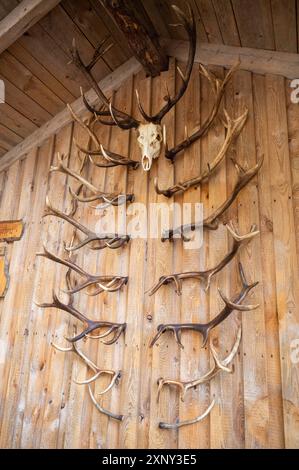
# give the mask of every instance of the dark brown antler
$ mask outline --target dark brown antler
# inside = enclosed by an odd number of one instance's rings
[[[52,215],[60,218],[67,221],[77,229],[86,235],[86,238],[84,239],[75,246],[65,246],[66,251],[74,251],[92,242],[96,242],[96,245],[91,248],[97,250],[103,249],[107,247],[113,249],[119,248],[130,240],[130,236],[126,235],[114,234],[97,234],[87,228],[71,217],[57,209],[53,208],[47,195],[46,202],[46,207],[48,211],[44,215],[44,217]]]
[[[108,345],[115,343],[123,332],[126,330],[126,323],[121,324],[104,321],[95,321],[91,320],[72,306],[73,305],[67,305],[63,303],[58,299],[57,295],[53,291],[53,301],[50,303],[42,303],[40,304],[36,303],[37,306],[43,308],[54,308],[62,310],[67,312],[82,322],[86,326],[82,332],[76,336],[72,338],[65,338],[70,342],[75,342],[79,340],[88,335],[94,331],[100,329],[105,329],[105,332],[97,336],[97,338],[103,338],[108,336],[113,333],[112,339],[102,342]]]
[[[199,385],[208,382],[220,372],[223,371],[227,373],[233,373],[233,368],[228,367],[233,360],[238,350],[240,344],[242,331],[241,326],[238,329],[236,340],[231,351],[225,359],[221,360],[218,356],[217,351],[210,340],[210,347],[212,354],[214,364],[210,370],[205,374],[198,378],[194,380],[188,381],[183,381],[170,379],[166,379],[160,378],[158,381],[158,386],[157,401],[159,400],[160,394],[164,386],[174,386],[179,388],[181,401],[184,401],[185,396],[188,390],[195,388]]]
[[[171,240],[174,238],[182,238],[186,242],[191,240],[184,234],[202,227],[209,230],[216,230],[219,225],[219,219],[224,213],[231,205],[234,201],[239,193],[253,178],[257,173],[261,167],[263,162],[263,155],[257,164],[253,167],[245,171],[234,159],[232,159],[238,174],[238,179],[236,184],[232,192],[223,204],[219,206],[217,210],[215,211],[201,222],[193,223],[180,226],[174,229],[168,230],[163,233],[161,240],[163,242],[167,240]]]
[[[149,292],[150,296],[157,292],[160,287],[168,284],[173,283],[175,287],[175,291],[178,295],[182,295],[182,281],[186,279],[198,279],[206,282],[206,290],[209,289],[211,280],[213,276],[225,267],[234,257],[238,252],[242,245],[247,243],[255,236],[260,232],[256,229],[256,225],[252,225],[249,233],[241,236],[236,232],[231,221],[231,223],[226,225],[227,230],[228,230],[233,238],[233,245],[231,251],[214,267],[204,271],[198,271],[177,273],[164,276],[160,277],[159,281]]]
[[[110,151],[104,148],[99,139],[95,133],[92,127],[100,120],[96,115],[92,123],[85,124],[83,120],[78,117],[68,103],[68,108],[73,118],[82,128],[86,130],[92,141],[95,145],[96,150],[90,150],[79,145],[75,138],[73,138],[75,144],[78,149],[83,153],[88,156],[90,160],[95,166],[107,168],[121,165],[122,166],[129,166],[133,168],[133,169],[137,169],[139,165],[139,162],[126,158],[123,156]],[[99,162],[95,162],[93,158],[94,156],[101,157],[101,159]]]
[[[178,192],[185,191],[193,186],[198,185],[207,180],[220,164],[223,160],[226,153],[231,144],[234,140],[240,133],[244,126],[248,115],[248,109],[241,115],[241,116],[234,120],[230,118],[225,109],[224,112],[226,120],[222,122],[227,130],[225,139],[221,148],[217,155],[214,159],[208,166],[206,170],[200,175],[196,177],[184,182],[178,183],[166,189],[159,188],[157,176],[155,179],[154,182],[155,189],[158,194],[162,194],[167,197],[171,197]]]
[[[74,178],[78,181],[90,191],[94,194],[90,197],[81,197],[75,192],[70,189],[70,192],[73,198],[82,202],[88,202],[96,200],[100,200],[108,205],[112,205],[116,206],[121,204],[127,201],[130,202],[135,198],[132,194],[121,194],[105,193],[101,191],[97,188],[94,185],[84,178],[81,175],[65,165],[64,160],[64,156],[57,153],[58,166],[50,166],[50,172],[60,172]]]
[[[139,125],[139,121],[136,120],[131,116],[119,110],[112,106],[109,100],[102,91],[99,86],[97,82],[94,78],[91,72],[92,64],[85,66],[81,58],[76,45],[75,39],[73,39],[72,50],[72,61],[78,68],[83,74],[87,81],[94,90],[100,100],[101,104],[105,106],[106,110],[102,110],[98,111],[89,104],[81,90],[83,100],[86,107],[90,112],[99,116],[110,116],[111,113],[114,117],[113,121],[114,121],[117,116],[117,123],[121,128],[126,129],[137,128]],[[106,121],[103,120],[102,123],[107,124],[113,124],[113,122]],[[101,52],[102,56],[107,50]]]
[[[76,264],[69,260],[64,259],[60,258],[53,254],[48,251],[44,245],[44,252],[40,252],[35,255],[39,256],[44,257],[48,259],[61,264],[67,267],[71,270],[75,272],[85,279],[82,283],[76,283],[76,286],[67,290],[66,293],[73,294],[78,292],[88,287],[92,287],[92,291],[87,294],[90,295],[95,295],[99,294],[103,292],[114,292],[122,288],[128,281],[128,277],[120,276],[110,276],[92,275],[88,273]]]
[[[177,69],[182,80],[182,84],[174,97],[167,96],[166,103],[158,113],[154,115],[149,115],[144,111],[139,98],[138,92],[136,91],[138,105],[141,115],[147,122],[151,122],[155,124],[160,124],[163,118],[180,99],[184,94],[188,86],[192,71],[196,48],[196,25],[193,10],[188,3],[188,15],[185,14],[180,8],[175,5],[171,5],[181,23],[173,26],[183,26],[187,33],[189,38],[189,51],[187,64],[185,73],[184,74],[178,66]]]
[[[166,103],[156,115],[148,115],[144,110],[140,102],[139,96],[137,90],[136,92],[139,110],[142,116],[147,122],[151,122],[155,124],[160,124],[163,118],[180,99],[186,91],[190,78],[194,61],[196,46],[196,25],[192,9],[188,3],[189,14],[185,14],[181,9],[174,5],[172,7],[181,23],[174,26],[183,26],[188,34],[190,44],[187,65],[185,73],[178,68],[179,73],[182,79],[182,84],[178,91],[174,97],[167,96]],[[85,66],[76,47],[75,41],[73,41],[73,47],[72,52],[73,62],[82,72],[91,86],[95,91],[103,107],[102,109],[98,110],[92,107],[88,102],[82,92],[83,102],[87,109],[101,118],[107,118],[110,116],[112,120],[101,119],[100,122],[109,125],[116,125],[123,129],[139,128],[140,122],[127,114],[115,108],[102,91],[91,73],[91,66]]]
[[[201,421],[207,416],[208,416],[215,404],[215,399],[213,399],[211,403],[204,413],[193,419],[182,421],[177,420],[175,423],[171,423],[161,422],[159,424],[159,428],[162,429],[174,430],[187,425],[195,424]]]
[[[225,306],[219,314],[212,320],[206,324],[194,323],[172,324],[162,324],[157,327],[157,333],[151,342],[150,347],[154,345],[163,333],[170,330],[174,335],[179,346],[183,348],[181,341],[181,335],[182,331],[196,331],[201,333],[203,339],[202,348],[206,345],[210,332],[214,328],[225,320],[234,310],[243,311],[249,311],[254,310],[260,306],[258,305],[240,305],[252,288],[253,289],[258,283],[258,281],[248,286],[241,263],[239,263],[239,271],[242,284],[242,288],[239,294],[230,302],[219,289],[219,293],[225,304]]]
[[[206,68],[202,65],[200,65],[201,69],[201,74],[208,79],[212,87],[213,92],[215,96],[215,101],[211,111],[209,115],[206,120],[199,129],[190,136],[187,136],[185,140],[180,143],[173,148],[169,150],[166,144],[165,157],[173,161],[177,154],[205,135],[211,126],[215,119],[217,115],[226,86],[231,78],[231,77],[235,71],[239,66],[239,61],[228,72],[223,80],[216,78],[212,73],[208,72]]]

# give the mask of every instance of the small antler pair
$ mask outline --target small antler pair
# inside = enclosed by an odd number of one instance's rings
[[[241,325],[238,329],[236,339],[230,353],[222,360],[220,359],[216,350],[211,340],[210,343],[210,350],[211,350],[214,363],[212,367],[208,372],[196,379],[188,381],[183,381],[170,379],[166,379],[160,378],[158,381],[158,385],[157,400],[159,400],[160,394],[164,386],[174,386],[179,388],[181,401],[184,401],[185,396],[188,390],[195,388],[199,385],[208,382],[220,372],[223,371],[227,373],[232,373],[234,369],[228,367],[233,360],[238,350],[240,344],[242,333]]]
[[[95,397],[92,391],[90,384],[96,381],[99,377],[103,375],[107,375],[111,377],[111,381],[107,387],[98,394],[102,396],[108,392],[112,389],[114,385],[118,384],[121,377],[121,371],[116,372],[112,370],[106,369],[102,369],[97,365],[81,351],[78,347],[76,343],[74,343],[69,347],[64,348],[52,343],[52,346],[57,350],[63,352],[74,352],[84,363],[93,373],[92,377],[81,381],[75,379],[74,382],[79,385],[87,385],[89,392],[91,398],[97,409],[102,413],[116,420],[121,421],[123,420],[123,415],[117,414],[105,409],[97,402]]]

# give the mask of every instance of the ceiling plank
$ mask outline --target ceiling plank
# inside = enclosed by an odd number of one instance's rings
[[[23,0],[20,4],[13,9],[6,17],[4,17],[0,23],[0,54],[12,44],[32,26],[36,23],[59,3],[61,0]]]
[[[229,46],[225,45],[209,44],[198,42],[195,57],[195,62],[199,62],[205,65],[216,65],[226,67],[230,67],[240,60],[240,69],[249,71],[260,74],[273,74],[283,76],[291,79],[299,77],[299,67],[298,54],[240,47]],[[189,46],[187,41],[175,40],[166,40],[163,41],[168,55],[176,58],[182,61],[186,61],[187,52]]]
[[[0,160],[0,172],[7,168],[16,161],[20,159],[34,147],[38,146],[44,141],[63,127],[73,121],[67,108],[65,109],[34,132],[19,144],[5,154]],[[135,58],[131,58],[117,69],[100,81],[99,85],[105,94],[111,94],[112,91],[118,89],[124,81],[141,70],[141,66]],[[79,115],[83,113],[86,109],[80,96],[76,101],[72,103],[73,110]],[[93,90],[89,90],[85,95],[89,103],[92,105],[97,102],[97,96]]]

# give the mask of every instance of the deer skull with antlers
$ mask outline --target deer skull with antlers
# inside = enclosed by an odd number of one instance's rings
[[[125,130],[134,129],[137,131],[137,138],[138,144],[141,150],[141,160],[144,171],[149,171],[152,165],[153,160],[160,156],[163,141],[166,148],[165,136],[165,132],[162,128],[161,122],[164,117],[177,103],[186,91],[190,78],[194,61],[196,45],[196,25],[193,12],[188,4],[189,14],[185,14],[181,9],[174,5],[173,8],[180,22],[177,26],[183,26],[188,34],[190,44],[187,65],[184,74],[178,66],[177,68],[178,72],[183,82],[173,97],[168,94],[165,98],[166,102],[159,112],[154,115],[147,114],[143,108],[139,98],[138,91],[136,90],[137,101],[139,110],[144,122],[140,122],[128,114],[114,107],[111,102],[105,95],[90,71],[98,59],[104,55],[111,46],[104,49],[104,42],[98,47],[90,64],[86,65],[82,61],[74,40],[72,50],[72,61],[84,75],[89,83],[96,93],[100,101],[102,106],[99,110],[94,108],[87,100],[82,91],[81,92],[84,103],[86,107],[93,115],[97,116],[97,120],[106,125],[115,125]]]

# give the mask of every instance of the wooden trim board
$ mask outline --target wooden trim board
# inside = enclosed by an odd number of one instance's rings
[[[60,0],[23,0],[20,4],[9,13],[0,23],[0,54],[10,46],[32,26],[42,18],[51,10],[60,3]]]
[[[40,144],[73,120],[67,108],[66,108],[53,118],[35,131],[29,136],[3,156],[0,160],[0,172],[5,170],[12,164],[19,159],[23,157],[33,148],[40,145]],[[131,58],[126,62],[100,81],[99,85],[104,92],[109,94],[120,87],[122,83],[132,76],[136,74],[141,70],[141,66],[135,58]],[[72,103],[72,107],[75,113],[79,115],[86,109],[81,97]],[[97,100],[96,94],[91,88],[85,95],[90,104],[95,104]]]

